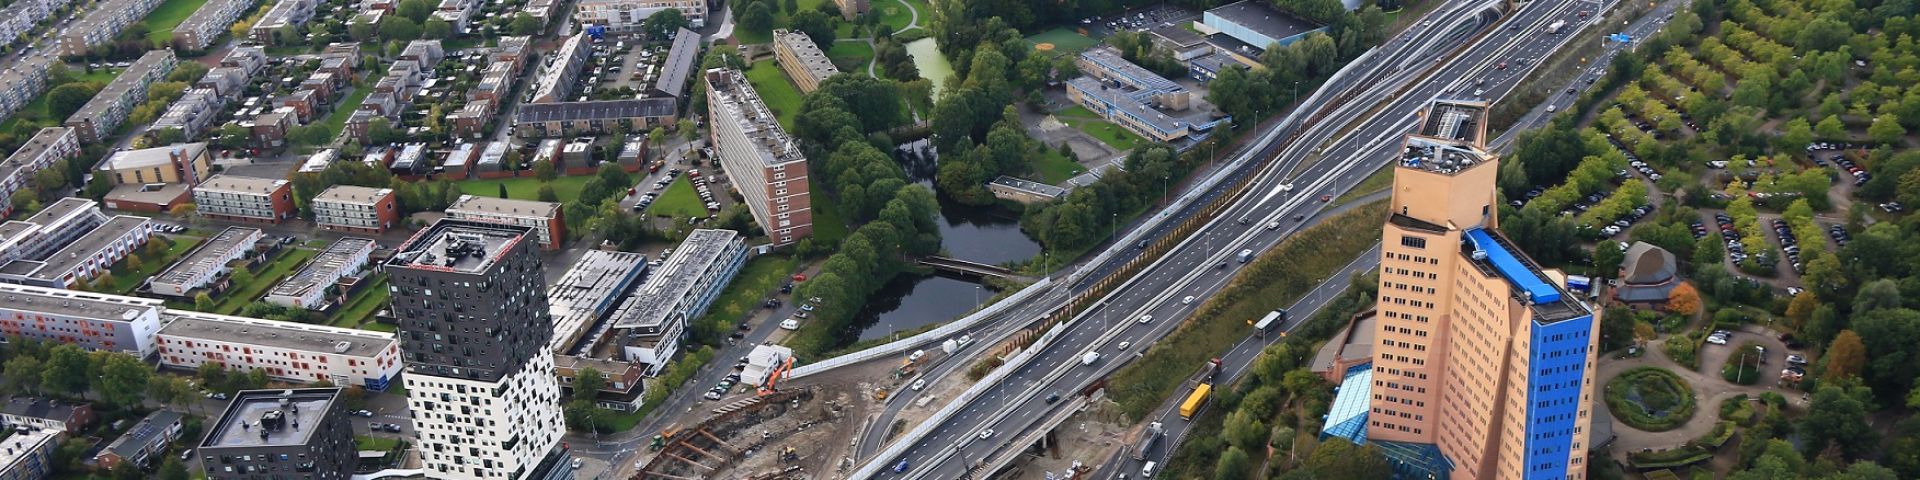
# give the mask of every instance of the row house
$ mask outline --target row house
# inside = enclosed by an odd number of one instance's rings
[[[62,244],[60,249],[41,259],[15,259],[0,267],[0,282],[56,288],[71,288],[84,282],[88,282],[107,272],[115,264],[143,246],[151,238],[152,222],[145,217],[121,215],[112,218],[69,243]]]

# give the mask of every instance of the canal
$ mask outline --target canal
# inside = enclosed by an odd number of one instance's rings
[[[905,47],[921,77],[931,80],[933,98],[938,99],[949,77],[953,75],[953,68],[948,59],[940,52],[934,39],[930,37],[906,43]]]

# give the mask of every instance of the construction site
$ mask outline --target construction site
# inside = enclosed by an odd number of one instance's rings
[[[640,459],[641,466],[633,479],[693,479],[733,478],[759,480],[821,478],[814,474],[829,462],[819,447],[834,444],[827,440],[836,434],[832,426],[846,416],[848,398],[820,398],[816,388],[801,388],[740,400],[715,409],[713,415],[699,424],[666,430]]]

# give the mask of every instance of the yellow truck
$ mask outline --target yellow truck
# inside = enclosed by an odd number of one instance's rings
[[[1196,386],[1194,390],[1180,406],[1180,414],[1184,419],[1191,420],[1198,410],[1205,402],[1211,390],[1211,384],[1203,383]]]

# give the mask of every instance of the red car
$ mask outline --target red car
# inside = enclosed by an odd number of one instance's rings
[[[1319,198],[1323,203],[1327,202],[1331,202],[1330,201],[1333,197],[1329,194],[1324,194]]]

